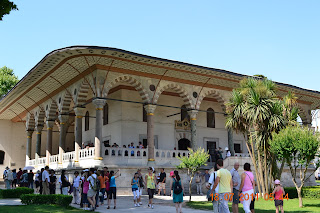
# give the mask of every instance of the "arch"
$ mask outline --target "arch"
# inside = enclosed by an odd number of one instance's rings
[[[118,83],[124,82],[129,84],[135,88],[137,90],[141,97],[144,103],[149,103],[150,101],[149,95],[146,90],[138,80],[130,76],[124,75],[125,76],[120,76],[116,78],[111,82],[107,82],[107,86],[104,88],[103,92],[103,96],[107,97],[107,94],[111,88],[115,87]]]
[[[183,138],[179,140],[178,143],[178,150],[188,150],[188,147],[189,149],[191,143],[189,139],[185,138]]]
[[[181,139],[185,138],[191,141],[191,135],[190,131],[184,131],[182,132],[177,132],[176,137],[176,144],[178,144],[178,141]]]
[[[194,103],[193,105],[192,99],[185,90],[185,89],[176,83],[170,83],[166,85],[162,87],[161,87],[155,92],[154,97],[152,101],[155,105],[156,104],[159,98],[163,91],[168,90],[166,89],[171,89],[178,93],[183,100],[184,103],[188,109],[193,109],[194,107]]]
[[[29,112],[27,116],[26,123],[26,128],[27,132],[29,130],[34,130],[35,128],[35,121],[34,114]]]
[[[301,119],[303,124],[311,124],[312,120],[311,122],[311,115],[308,115],[308,112],[299,104],[297,104],[297,106],[299,110],[298,116],[299,115]]]
[[[107,125],[109,120],[108,117],[109,119],[109,108],[108,103],[106,103],[103,108],[103,125]]]
[[[204,98],[210,95],[211,95],[217,100],[221,107],[224,112],[226,109],[225,103],[226,103],[224,99],[221,95],[220,93],[215,90],[210,90],[204,93],[200,94],[196,104],[195,109],[199,110],[200,108],[200,106]]]
[[[75,98],[75,105],[77,106],[81,106],[85,104],[86,103],[89,90],[91,87],[88,82],[87,80],[83,80],[80,85],[80,86],[74,89],[73,94]]]
[[[69,114],[72,98],[72,97],[69,92],[65,92],[64,94],[58,97],[59,111],[60,114]]]
[[[55,101],[52,100],[52,101],[45,106],[46,120],[49,121],[55,121],[57,117],[57,113],[58,107]]]
[[[44,125],[45,111],[39,107],[37,111],[35,113],[35,126],[38,127],[43,127]]]
[[[85,131],[88,131],[89,129],[89,112],[88,110],[85,114]]]
[[[207,121],[207,127],[210,128],[215,128],[215,112],[212,108],[208,108],[206,113]]]

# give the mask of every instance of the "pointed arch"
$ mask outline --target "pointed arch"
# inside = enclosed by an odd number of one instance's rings
[[[55,101],[51,100],[50,102],[46,104],[45,108],[46,118],[47,121],[55,121],[57,117],[57,113],[58,107]]]
[[[204,98],[210,95],[211,95],[217,100],[221,107],[224,112],[226,110],[226,106],[225,103],[226,103],[224,99],[221,95],[220,93],[215,90],[210,90],[208,91],[203,93],[199,95],[199,97],[196,103],[195,109],[199,110],[200,108],[200,106]]]
[[[157,103],[159,98],[163,91],[170,89],[171,89],[178,93],[183,100],[184,103],[187,109],[193,109],[194,107],[194,105],[191,98],[187,92],[186,93],[185,89],[178,84],[176,83],[170,83],[162,87],[158,88],[154,95],[152,102],[154,104],[156,104]]]
[[[35,112],[35,127],[43,127],[44,125],[45,111],[41,108],[39,107]]]
[[[298,110],[299,108],[299,113],[298,113],[301,119],[303,124],[311,124],[312,120],[311,119],[311,115],[308,115],[308,112],[299,104],[297,104]]]
[[[29,130],[34,130],[35,128],[35,119],[34,114],[29,112],[27,115],[26,122],[26,128],[27,132]]]
[[[68,114],[68,112],[69,112],[72,100],[71,94],[69,92],[65,92],[61,94],[58,98],[59,111],[60,114]]]
[[[89,91],[91,88],[88,81],[87,80],[83,80],[80,85],[80,86],[74,89],[73,94],[75,98],[75,105],[77,106],[81,106],[85,104],[87,100],[87,98]]]
[[[131,76],[125,75],[124,76],[120,76],[116,78],[111,82],[107,82],[107,86],[105,87],[103,92],[103,96],[107,96],[107,94],[111,88],[115,87],[118,84],[122,82],[128,83],[136,89],[140,95],[143,102],[147,103],[151,102],[150,101],[149,95],[146,90],[142,85],[141,82]]]

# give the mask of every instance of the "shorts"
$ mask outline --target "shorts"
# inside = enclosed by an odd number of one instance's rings
[[[149,199],[152,199],[154,195],[155,189],[152,189],[148,188],[148,191]]]
[[[161,189],[165,190],[165,183],[159,182],[158,187],[159,190],[163,190]]]
[[[234,188],[233,189],[233,195],[234,193],[233,198],[233,204],[239,204],[239,190],[238,190]]]
[[[92,189],[89,189],[87,193],[87,197],[92,197],[96,196],[97,193]]]
[[[139,189],[137,188],[132,188],[132,192],[138,191],[137,193],[139,194]]]
[[[276,207],[279,206],[283,206],[283,200],[273,200],[275,201],[275,205]]]
[[[108,195],[108,199],[112,199],[112,196],[115,201],[116,197],[116,187],[110,187],[109,191],[107,192],[109,192]]]
[[[83,204],[87,204],[88,203],[87,194],[83,193],[82,196],[82,202]]]
[[[254,210],[254,208],[255,198],[251,201],[250,206],[250,210]]]

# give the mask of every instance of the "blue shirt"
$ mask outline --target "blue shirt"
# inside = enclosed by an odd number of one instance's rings
[[[133,188],[139,189],[138,188],[139,177],[136,181],[133,177],[133,184],[135,185],[132,185],[132,189]]]
[[[110,179],[110,187],[116,187],[115,178],[113,175]]]

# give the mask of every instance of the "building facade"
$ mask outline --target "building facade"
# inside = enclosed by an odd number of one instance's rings
[[[15,167],[33,166],[37,169],[49,165],[52,169],[104,166],[131,168],[151,165],[157,167],[173,167],[179,163],[177,156],[188,156],[187,147],[202,147],[208,150],[211,156],[210,161],[214,161],[214,149],[221,147],[224,153],[229,149],[237,157],[248,157],[246,143],[241,135],[225,129],[225,109],[232,90],[238,87],[239,81],[247,76],[223,70],[204,67],[142,55],[118,49],[102,47],[77,46],[55,50],[44,57],[0,102],[0,171],[6,166]],[[320,106],[320,93],[277,82],[279,88],[278,95],[283,96],[290,90],[296,93],[299,99],[300,116],[304,124],[311,124],[311,111]],[[144,149],[136,148],[140,141]],[[132,142],[135,148],[131,148]]]

